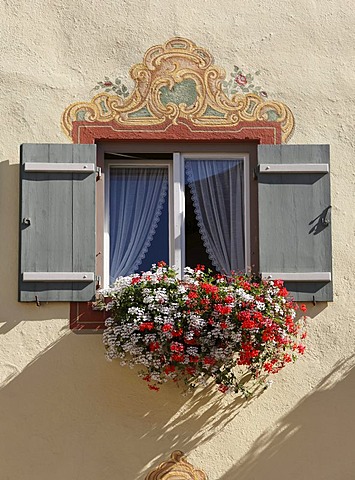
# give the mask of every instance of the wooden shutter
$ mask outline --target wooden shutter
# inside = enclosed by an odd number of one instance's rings
[[[283,278],[286,282],[286,286],[297,301],[329,301],[333,300],[330,213],[331,209],[330,198],[329,145],[258,145],[259,252],[260,271],[264,277]]]
[[[21,146],[21,187],[20,242],[21,249],[20,268],[19,301],[90,301],[95,293],[95,191],[96,169],[96,145],[44,144],[26,144]]]

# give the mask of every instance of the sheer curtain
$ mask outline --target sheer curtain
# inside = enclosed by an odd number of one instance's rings
[[[196,217],[202,239],[208,255],[212,263],[219,272],[228,273],[232,271],[245,271],[244,213],[243,186],[243,160],[237,160],[187,160],[185,164],[187,184],[190,188]]]
[[[111,166],[110,176],[110,284],[119,276],[131,274],[137,270],[149,248],[158,225],[168,188],[168,173],[166,168],[124,167],[115,168]]]

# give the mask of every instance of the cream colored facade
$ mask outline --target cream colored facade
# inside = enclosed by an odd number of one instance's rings
[[[0,477],[5,480],[95,480],[99,479],[142,480],[151,468],[167,458],[173,450],[183,450],[192,464],[204,470],[210,480],[288,479],[293,480],[350,480],[355,478],[354,444],[355,422],[353,408],[355,389],[354,314],[355,182],[354,169],[355,51],[355,16],[351,0],[251,1],[144,1],[136,2],[83,0],[76,2],[61,0],[34,1],[2,0],[0,24],[0,112],[3,120],[0,146],[1,288],[0,339],[0,434],[1,440]],[[139,62],[148,48],[162,43],[175,36],[185,37],[212,52],[216,64],[230,72],[236,64],[246,71],[261,71],[259,80],[270,97],[285,103],[295,116],[295,130],[289,144],[331,144],[331,158],[334,303],[309,305],[309,333],[306,355],[274,377],[272,387],[248,404],[204,390],[186,398],[172,385],[164,387],[159,393],[152,392],[128,369],[106,362],[100,335],[74,334],[68,328],[69,304],[21,304],[17,302],[19,181],[19,146],[23,143],[64,143],[70,141],[62,131],[60,123],[63,111],[71,103],[91,99],[95,85],[106,76],[119,76],[132,89],[128,73],[131,66]]]

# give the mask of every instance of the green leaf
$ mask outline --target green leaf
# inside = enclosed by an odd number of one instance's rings
[[[104,77],[106,81],[109,81],[109,77],[106,76]]]
[[[262,87],[259,86],[255,87],[256,92],[257,91],[260,91],[262,89],[260,88]]]
[[[250,89],[254,88],[254,86],[255,85],[251,84],[249,86]]]
[[[96,90],[97,90],[101,87],[98,85],[93,88]]]
[[[231,93],[232,94],[236,94],[237,92],[235,89],[231,90],[230,94]]]
[[[255,72],[255,75],[260,75],[261,73],[259,70]]]
[[[123,92],[127,92],[128,91],[127,87],[123,84],[122,85],[122,90]]]
[[[239,71],[239,67],[238,66],[234,66],[234,71],[237,72]]]
[[[222,84],[222,86],[226,87],[227,85],[228,87],[228,82],[227,81],[223,81]]]
[[[104,90],[106,91],[104,92],[110,92],[112,90],[108,88]]]
[[[250,74],[248,74],[247,73],[246,78],[248,81],[252,80],[252,75]]]
[[[115,82],[118,86],[119,85],[121,84],[121,80],[118,78],[116,78]]]

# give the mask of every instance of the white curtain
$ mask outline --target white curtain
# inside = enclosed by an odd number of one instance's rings
[[[195,213],[202,239],[208,255],[212,263],[219,272],[228,273],[232,271],[245,271],[244,213],[243,188],[243,160],[187,160],[186,165],[186,179],[191,191]]]
[[[168,188],[168,174],[166,168],[148,168],[132,167],[116,168],[112,167],[110,173],[110,284],[119,276],[129,275],[137,270],[149,248],[155,233],[160,218]]]

